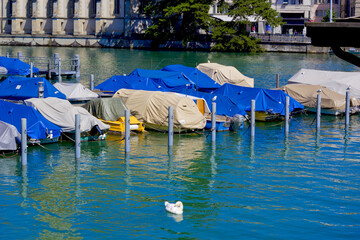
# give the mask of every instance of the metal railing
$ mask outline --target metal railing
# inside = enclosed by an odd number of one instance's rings
[[[285,43],[306,43],[310,44],[312,39],[303,35],[299,35],[279,34],[264,34],[254,33],[250,33],[250,36],[252,36],[256,38],[261,40],[263,42]]]
[[[62,59],[58,53],[54,53],[54,57],[36,57],[24,56],[23,57],[22,52],[18,52],[16,56],[10,56],[9,53],[6,53],[6,57],[10,57],[19,59],[24,62],[30,65],[32,62],[34,67],[38,68],[40,70],[40,74],[45,74],[49,76],[52,74],[53,75],[58,75],[59,66],[61,70],[61,74],[75,75],[77,77],[81,76],[80,75],[80,60],[79,55],[75,55],[75,57],[70,59]]]

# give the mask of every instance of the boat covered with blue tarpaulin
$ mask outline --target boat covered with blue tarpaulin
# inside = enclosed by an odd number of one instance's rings
[[[195,83],[190,80],[182,73],[176,72],[172,72],[157,70],[149,70],[136,68],[134,71],[129,74],[129,76],[134,76],[139,77],[148,78],[152,80],[156,83],[162,86],[164,86],[168,89],[172,89],[172,91],[175,91],[180,90],[183,88],[193,88],[195,87]]]
[[[169,65],[160,70],[165,71],[183,73],[187,79],[194,83],[197,90],[205,92],[211,92],[219,88],[222,85],[215,81],[207,75],[199,70],[199,69],[182,65],[178,64],[179,65]]]
[[[14,58],[0,57],[0,67],[2,67],[6,69],[7,71],[6,75],[20,75],[25,76],[30,75],[31,71],[31,66],[28,64],[18,59]],[[33,72],[34,74],[38,74],[39,73],[39,69],[35,67],[33,67]]]
[[[213,94],[218,95],[228,96],[235,104],[243,106],[247,112],[251,112],[251,100],[255,100],[255,110],[258,112],[265,112],[275,114],[285,115],[285,107],[286,97],[289,96],[290,103],[289,104],[289,111],[292,112],[295,110],[299,110],[304,109],[304,106],[295,100],[287,94],[280,90],[273,90],[258,88],[253,88],[245,87],[229,84],[223,84],[220,88],[216,90]]]
[[[30,138],[38,140],[47,139],[55,139],[59,137],[61,132],[62,131],[60,127],[50,122],[37,111],[32,107],[0,100],[0,120],[7,123],[15,126],[20,133],[21,131],[21,119],[26,117],[27,121],[27,134]]]
[[[51,84],[47,79],[40,77],[29,78],[23,77],[11,76],[0,83],[0,98],[12,100],[23,100],[31,98],[37,98],[38,94],[39,82],[43,82],[43,86],[44,90],[43,95],[44,98],[51,97],[56,97],[62,99],[66,99],[66,96]]]

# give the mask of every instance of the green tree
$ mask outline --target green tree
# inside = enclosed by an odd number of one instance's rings
[[[145,36],[151,39],[154,46],[159,46],[157,45],[173,39],[180,40],[184,43],[194,40],[199,29],[202,29],[208,31],[211,18],[208,13],[213,0],[171,0],[173,1],[165,0],[154,0],[148,2],[144,12],[149,16],[152,17],[153,23],[146,31]]]
[[[212,37],[215,43],[211,50],[218,51],[242,51],[247,52],[262,51],[262,48],[258,44],[259,41],[253,37],[249,36],[249,34],[246,30],[246,25],[251,23],[248,17],[255,17],[256,20],[261,19],[267,22],[272,27],[278,26],[282,24],[282,18],[278,16],[278,12],[271,8],[271,1],[267,0],[234,0],[232,5],[223,0],[218,2],[222,7],[227,5],[228,10],[228,14],[232,19],[230,22],[216,21],[213,27]]]
[[[169,40],[181,40],[184,44],[188,42],[196,40],[200,29],[207,33],[212,32],[212,38],[215,44],[211,49],[215,51],[261,51],[257,40],[249,35],[245,30],[246,24],[250,24],[248,17],[253,17],[264,20],[272,27],[279,25],[282,21],[275,10],[271,8],[271,1],[267,0],[234,0],[232,4],[228,4],[226,0],[221,0],[217,1],[218,7],[223,10],[227,10],[229,15],[233,21],[227,22],[214,19],[209,14],[210,6],[216,1],[212,0],[153,0],[148,2],[144,12],[153,19],[153,23],[146,31],[145,36],[151,40],[154,47]]]
[[[330,20],[330,10],[329,8],[326,12],[325,16],[323,17],[322,22],[329,22]],[[332,19],[338,18],[337,17],[337,12],[333,11],[332,15],[333,15]]]

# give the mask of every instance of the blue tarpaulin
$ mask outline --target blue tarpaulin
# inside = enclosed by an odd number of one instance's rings
[[[0,57],[0,66],[6,68],[7,70],[7,75],[30,75],[31,69],[30,70],[30,65],[18,59],[14,58]],[[35,67],[33,67],[33,72],[34,74],[38,74],[39,73],[39,69]]]
[[[213,94],[217,95],[221,95],[228,96],[235,104],[240,105],[244,107],[246,111],[251,111],[251,99],[256,101],[255,107],[256,111],[265,111],[274,113],[278,113],[285,116],[285,101],[287,94],[280,90],[271,90],[259,88],[253,88],[245,87],[229,84],[223,84],[220,88],[216,90]],[[290,104],[289,108],[290,112],[294,111],[296,109],[303,109],[304,106],[292,98],[290,97]]]
[[[169,65],[160,70],[165,71],[166,71],[182,73],[184,74],[186,78],[195,84],[197,90],[205,92],[211,92],[219,88],[221,85],[205,74],[196,68],[184,66],[185,65]]]
[[[169,91],[165,84],[160,83],[160,84],[156,83],[153,79],[135,76],[125,76],[115,75],[102,83],[96,86],[95,89],[97,89],[101,91],[107,91],[113,93],[113,94],[118,91],[118,90],[123,88],[128,89],[140,90],[157,91]]]
[[[114,93],[122,88],[129,89],[137,90],[158,91],[171,92],[175,92],[187,95],[203,98],[205,99],[210,109],[211,107],[211,99],[216,95],[212,94],[203,92],[195,91],[195,89],[177,88],[167,88],[165,84],[161,85],[155,82],[152,78],[148,78],[133,76],[113,76],[111,78],[96,86],[95,89],[98,89],[102,91],[108,91]],[[233,103],[229,97],[219,95],[216,101],[217,103],[217,114],[219,115],[232,116],[236,114],[246,115],[244,108]]]
[[[193,88],[195,87],[195,83],[191,81],[184,76],[184,74],[177,72],[170,72],[158,70],[150,70],[140,69],[136,68],[133,72],[128,75],[130,76],[148,78],[152,80],[156,83],[174,91],[180,90],[184,88]]]
[[[47,138],[47,134],[53,133],[52,134],[54,138],[60,136],[61,128],[54,124],[49,121],[45,118],[37,111],[33,108],[28,106],[13,103],[0,100],[0,120],[15,126],[20,133],[21,131],[21,118],[27,118],[27,135],[32,138],[38,140]]]
[[[245,115],[247,114],[244,108],[240,105],[235,104],[228,96],[218,95],[212,93],[208,93],[196,91],[192,89],[188,89],[190,90],[185,90],[181,92],[178,92],[187,95],[193,96],[205,99],[211,111],[212,101],[212,100],[216,95],[216,114],[219,115],[227,116],[231,117],[235,115],[236,114]]]
[[[47,79],[43,78],[30,78],[22,77],[10,76],[1,83],[0,84],[0,98],[12,100],[24,100],[30,98],[38,98],[38,90],[39,82],[43,82],[44,92],[44,98],[51,97],[55,97],[63,99],[66,99],[66,96],[53,86]]]

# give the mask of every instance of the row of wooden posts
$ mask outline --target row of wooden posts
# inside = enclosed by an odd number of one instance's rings
[[[27,122],[26,118],[21,118],[21,159],[22,165],[27,165]],[[80,115],[76,113],[75,118],[75,158],[77,159],[81,157],[80,122]],[[130,110],[125,110],[125,152],[127,155],[130,151]],[[173,144],[173,106],[169,106],[168,111],[168,143],[169,151],[172,150]],[[213,143],[216,141],[216,103],[215,101],[212,102],[211,121],[211,139]],[[350,86],[346,92],[345,122],[345,127],[346,131],[348,131],[350,119]],[[316,123],[316,129],[319,133],[321,122],[321,89],[317,93],[317,100]],[[288,136],[289,130],[289,123],[290,119],[289,104],[290,100],[287,95],[285,106],[285,136]],[[251,100],[251,139],[253,140],[255,137],[255,100]],[[43,97],[44,90],[41,82],[39,82],[39,93],[38,91],[39,98]]]

